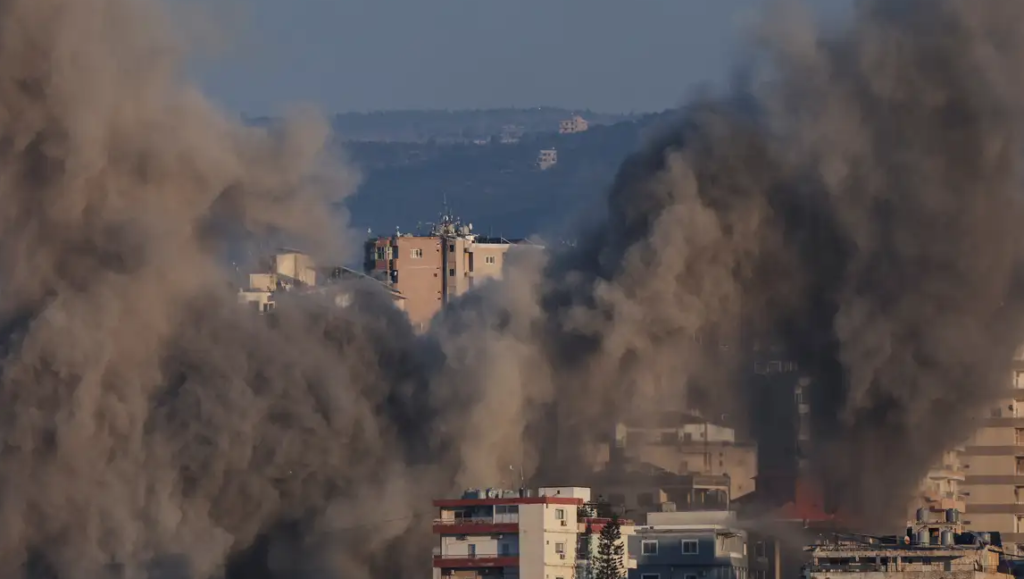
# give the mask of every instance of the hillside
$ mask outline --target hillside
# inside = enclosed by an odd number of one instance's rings
[[[593,128],[584,133],[564,135],[553,132],[524,135],[519,143],[457,144],[356,142],[345,143],[350,156],[365,172],[365,181],[356,195],[347,202],[355,227],[381,234],[393,233],[397,227],[404,231],[415,231],[419,225],[433,221],[442,209],[444,201],[465,221],[472,222],[479,233],[510,236],[523,236],[535,233],[552,234],[578,216],[601,210],[603,196],[622,160],[639,146],[652,128],[664,120],[665,113]],[[556,148],[559,158],[557,165],[544,172],[535,166],[539,149]]]

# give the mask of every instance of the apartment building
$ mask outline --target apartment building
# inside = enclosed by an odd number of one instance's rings
[[[423,331],[434,316],[453,299],[469,291],[484,280],[501,278],[507,252],[514,247],[534,247],[522,240],[482,236],[472,233],[472,224],[464,225],[456,218],[446,213],[427,236],[418,236],[409,234],[373,238],[366,242],[364,270],[367,274],[387,284],[405,298],[405,309],[411,322],[419,331]]]
[[[988,533],[956,532],[957,523],[924,523],[913,525],[905,536],[873,537],[862,535],[842,535],[822,541],[807,548],[811,560],[802,570],[803,579],[840,579],[844,578],[873,579],[946,579],[952,577],[966,579],[1011,579],[1011,563],[998,544]]]
[[[559,134],[572,134],[584,132],[589,129],[589,122],[580,115],[574,115],[572,118],[560,121],[559,126]]]
[[[917,513],[919,509],[923,508],[932,513],[943,513],[950,509],[954,509],[962,513],[967,509],[966,497],[963,493],[962,486],[967,478],[960,462],[960,453],[964,448],[959,447],[944,452],[940,460],[929,471],[921,482],[918,493],[909,509],[911,513]]]
[[[676,475],[696,474],[728,476],[730,498],[734,500],[754,491],[758,467],[757,448],[755,444],[737,441],[735,430],[693,414],[682,412],[665,412],[629,422],[621,422],[615,426],[614,438],[606,455],[600,452],[598,461],[644,463]]]
[[[1024,359],[1017,358],[1009,378],[1006,396],[991,408],[988,416],[967,444],[961,456],[965,478],[962,486],[966,499],[966,509],[971,528],[1000,532],[1005,550],[1011,553],[1024,554],[1024,406]]]
[[[553,149],[544,149],[539,151],[537,161],[537,166],[542,170],[546,170],[554,166],[558,163],[558,154],[557,150],[552,148]]]
[[[433,578],[480,578],[569,579],[586,576],[593,546],[589,541],[595,528],[607,523],[602,519],[587,518],[583,507],[590,502],[591,490],[583,487],[545,487],[536,491],[487,489],[466,491],[461,498],[434,500],[438,515],[433,524],[433,532],[438,542],[433,559]],[[623,542],[632,532],[632,524],[626,520],[622,526]],[[623,568],[629,563],[624,557]],[[582,537],[589,539],[581,544]]]

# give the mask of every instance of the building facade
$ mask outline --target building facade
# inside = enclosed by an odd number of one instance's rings
[[[629,539],[629,551],[631,560],[635,560],[635,567],[629,570],[627,579],[748,579],[747,535],[745,531],[728,524],[670,524],[656,523],[656,519],[649,518],[648,525],[636,528],[635,534]]]
[[[425,330],[431,319],[448,303],[488,279],[500,279],[503,275],[506,254],[512,247],[531,246],[524,241],[480,236],[472,233],[472,225],[463,226],[456,218],[446,214],[427,236],[401,235],[373,238],[366,242],[364,269],[365,273],[387,284],[405,298],[405,310],[417,331]]]
[[[559,128],[559,134],[573,134],[587,131],[589,128],[589,124],[587,120],[578,115],[574,115],[572,118],[560,121]]]
[[[811,562],[803,568],[803,579],[993,579],[1010,579],[1009,566],[999,546],[990,544],[979,534],[955,534],[950,531],[941,532],[937,541],[925,529],[923,534],[914,535],[915,528],[905,537],[884,537],[840,538],[808,547]]]
[[[1024,361],[1019,354],[1013,365],[1012,375],[1008,376],[1006,396],[991,408],[988,416],[967,444],[960,458],[966,475],[962,487],[971,528],[1000,532],[1006,552],[1024,555]]]
[[[670,473],[681,475],[695,474],[727,477],[729,487],[726,501],[740,498],[755,490],[758,465],[756,445],[737,441],[734,429],[711,422],[698,416],[666,412],[664,416],[648,417],[648,421],[616,424],[613,441],[605,456],[599,456],[599,461],[644,463]]]
[[[590,502],[590,489],[581,487],[545,487],[535,492],[489,489],[485,491],[471,490],[458,499],[435,500],[434,504],[438,509],[438,518],[434,521],[433,530],[438,542],[433,560],[433,579],[452,578],[467,579],[488,578],[571,579],[578,576],[580,566],[585,574],[592,544],[580,542],[581,537],[593,536],[593,531],[604,523],[582,515],[584,505]],[[623,536],[628,537],[632,532],[631,525],[622,525]]]
[[[345,267],[333,266],[318,266],[310,256],[304,253],[292,250],[284,250],[266,258],[256,271],[250,272],[247,276],[247,284],[238,289],[238,302],[262,313],[272,312],[276,306],[276,297],[285,292],[308,292],[324,294],[330,291],[338,306],[347,306],[351,301],[350,292],[338,283],[347,280],[364,279],[376,282],[364,274]],[[385,286],[396,308],[405,311],[405,297],[393,288]]]

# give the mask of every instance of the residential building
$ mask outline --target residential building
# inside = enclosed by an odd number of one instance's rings
[[[247,276],[247,286],[238,289],[238,301],[249,306],[262,313],[272,312],[276,305],[275,295],[285,292],[296,292],[333,293],[336,303],[340,306],[344,306],[351,302],[350,292],[338,286],[341,281],[362,279],[380,283],[366,275],[346,267],[334,266],[318,266],[310,256],[302,252],[285,249],[264,259],[256,271],[250,272]],[[396,307],[401,310],[405,309],[405,297],[396,289],[384,286]]]
[[[680,474],[669,472],[649,464],[629,462],[624,469],[616,466],[597,473],[593,480],[593,487],[601,500],[605,501],[619,513],[630,518],[641,519],[657,512],[696,511],[720,511],[730,509],[730,478],[724,475]]]
[[[446,212],[426,237],[407,234],[372,238],[366,242],[364,270],[367,274],[386,284],[405,298],[405,309],[412,324],[420,331],[425,330],[430,321],[445,305],[487,279],[499,279],[503,276],[506,254],[512,247],[534,247],[524,240],[482,236],[472,233],[472,224],[464,225],[456,218]]]
[[[690,413],[680,412],[664,412],[656,415],[644,416],[630,422],[623,422],[615,425],[614,438],[608,449],[598,455],[599,468],[609,463],[622,462],[644,463],[678,475],[696,474],[729,477],[728,499],[736,499],[754,491],[758,465],[756,444],[737,442],[735,430]]]
[[[1018,353],[1008,383],[1005,396],[992,407],[988,416],[967,443],[960,457],[966,474],[962,487],[971,528],[1000,532],[1005,550],[1010,553],[1024,554],[1024,405],[1024,357]]]
[[[590,538],[608,521],[589,517],[584,506],[590,502],[591,489],[582,487],[545,487],[533,492],[525,490],[470,490],[457,499],[434,500],[439,514],[432,527],[438,541],[433,560],[433,578],[478,578],[571,579],[578,576],[578,565],[586,574],[594,547]],[[633,526],[627,520],[622,528],[624,538],[631,535]],[[629,562],[624,558],[624,568]],[[588,537],[582,544],[581,537]]]
[[[560,121],[559,128],[559,134],[573,134],[587,131],[589,127],[588,121],[579,115],[574,115],[572,118]]]
[[[546,170],[556,165],[558,161],[558,155],[557,150],[552,148],[553,149],[544,149],[539,151],[537,162],[538,167],[542,170]]]
[[[959,454],[962,448],[957,448],[944,452],[939,462],[933,466],[921,482],[918,495],[911,505],[910,512],[915,513],[922,507],[934,513],[943,513],[950,509],[955,509],[962,514],[966,509],[966,497],[961,489],[966,477],[961,465]]]
[[[845,577],[861,579],[1011,579],[1010,562],[1006,559],[997,539],[986,533],[957,533],[952,530],[954,524],[946,525],[935,534],[936,529],[927,529],[927,525],[909,528],[905,536],[876,537],[847,535],[835,537],[808,547],[810,562],[803,568],[802,577],[806,579],[841,579]]]
[[[629,542],[630,559],[636,562],[628,573],[628,579],[748,579],[747,533],[736,525],[735,513],[724,512],[710,513],[678,513],[653,513],[648,516],[647,525],[637,527]]]

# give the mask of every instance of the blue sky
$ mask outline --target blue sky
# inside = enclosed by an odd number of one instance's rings
[[[312,103],[329,112],[414,108],[471,108],[548,105],[616,112],[661,110],[679,103],[689,91],[705,82],[722,83],[736,54],[743,28],[769,0],[249,0],[235,3],[216,20],[225,34],[229,51],[194,59],[193,68],[206,91],[223,106],[240,113],[273,114],[294,103]]]

